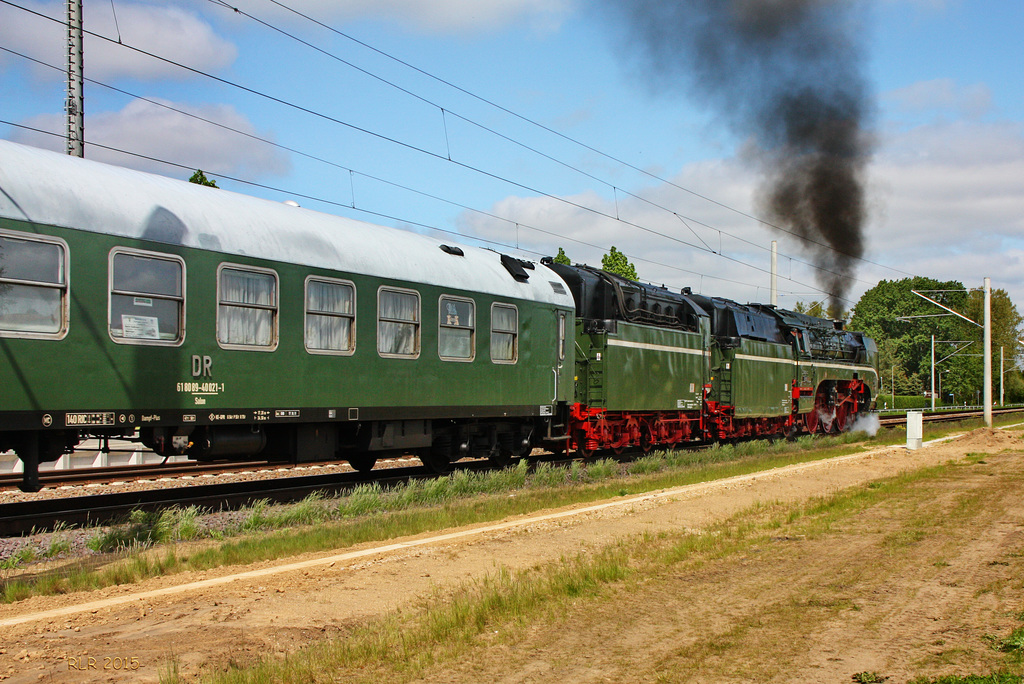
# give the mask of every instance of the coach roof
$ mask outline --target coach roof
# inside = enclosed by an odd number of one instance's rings
[[[502,297],[532,300],[570,307],[574,304],[561,278],[541,263],[526,272],[528,279],[515,278],[497,252],[473,247],[443,251],[438,240],[408,231],[386,227],[87,160],[0,140],[0,217],[133,238],[326,269],[486,293]]]

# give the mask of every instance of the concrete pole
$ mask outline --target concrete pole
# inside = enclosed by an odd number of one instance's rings
[[[67,153],[73,156],[84,157],[84,86],[82,17],[82,0],[67,0],[67,99],[66,103],[67,123],[66,133]]]
[[[778,306],[777,275],[777,241],[773,240],[771,243],[771,267],[770,290],[770,302],[772,306]]]
[[[992,381],[991,332],[991,280],[987,276],[984,280],[984,405],[984,415],[986,427],[991,428],[993,424],[992,413]]]

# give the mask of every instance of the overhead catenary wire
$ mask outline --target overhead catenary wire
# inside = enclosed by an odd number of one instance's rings
[[[521,227],[569,242],[607,252],[609,248],[504,217],[370,174],[355,170],[343,165],[276,142],[150,98],[145,97],[94,79],[86,78],[87,82],[232,132],[348,172],[350,178],[351,204],[344,204],[318,197],[310,196],[220,174],[224,178],[243,184],[274,190],[335,206],[344,206],[360,212],[378,216],[386,215],[356,206],[354,179],[356,175],[484,216]],[[624,253],[629,259],[693,275],[706,275],[699,272],[636,255]],[[189,166],[90,142],[90,145],[168,165],[191,170]],[[455,231],[450,231],[404,219],[389,217],[411,225],[418,225],[454,234],[467,239],[476,239],[493,244],[510,245]],[[45,67],[60,71],[59,67],[2,46],[0,50]],[[756,284],[708,274],[709,278],[738,285],[757,288]],[[54,136],[59,134],[7,121],[0,121],[0,123]],[[793,284],[804,285],[790,278],[784,278]],[[529,250],[520,251],[541,254]]]
[[[215,174],[218,178],[249,186],[271,191],[287,196],[318,202],[331,206],[348,208],[367,215],[394,221],[399,223],[500,247],[518,249],[518,251],[540,257],[549,256],[544,253],[503,242],[440,227],[391,214],[358,207],[342,202],[224,174]],[[759,285],[719,276],[704,274],[639,256],[627,254],[625,255],[632,260],[683,272],[700,277],[703,284],[703,277],[715,280],[755,288]],[[94,142],[85,141],[87,145],[192,172],[192,166]],[[6,120],[0,119],[0,124],[7,125],[58,138],[62,137],[60,133],[56,133]],[[608,248],[581,240],[565,237],[539,228],[523,225],[522,227],[559,237],[581,245],[603,250]],[[681,285],[674,285],[674,289],[682,289]],[[391,184],[389,180],[380,181]],[[785,293],[791,295],[796,293]]]
[[[448,161],[452,161],[447,126],[446,113],[499,138],[610,188],[613,194],[615,206],[615,217],[607,216],[621,221],[618,204],[618,193],[622,193],[652,207],[683,219],[677,211],[624,189],[609,181],[553,156],[462,115],[339,56],[264,20],[229,4],[224,0],[207,0],[213,4],[230,10],[347,66],[441,111],[448,154]],[[500,110],[623,165],[743,216],[807,242],[840,254],[846,254],[828,244],[786,229],[706,197],[673,182],[661,178],[593,148],[477,95],[354,38],[275,0],[270,0],[274,4],[326,29],[366,47],[392,60]],[[689,221],[718,232],[759,250],[770,251],[769,247],[715,227],[692,217],[686,217]],[[791,255],[784,255],[810,268],[869,286],[873,283],[834,271]],[[884,268],[889,268],[857,256],[857,259]],[[703,244],[707,245],[688,224],[687,226]],[[643,228],[623,220],[628,225]],[[912,275],[896,269],[890,269],[897,272]]]
[[[117,42],[122,47],[167,63],[227,85],[297,110],[355,130],[360,132],[437,159],[447,160],[456,165],[506,183],[594,214],[678,243],[691,248],[715,254],[732,262],[761,272],[768,273],[766,269],[723,254],[710,249],[706,244],[698,245],[664,233],[594,208],[543,191],[525,184],[456,160],[448,159],[443,155],[352,124],[328,115],[238,83],[217,76],[122,42]],[[20,6],[8,0],[0,0],[3,3],[52,21],[58,21],[51,17]],[[87,30],[88,35],[113,43],[113,39]],[[812,264],[806,264],[810,267],[828,273],[833,272]],[[758,286],[711,276],[723,280],[756,287]],[[556,233],[547,233],[563,239],[571,239]],[[760,246],[740,238],[736,238],[755,246]],[[639,260],[651,263],[659,263],[644,259]],[[814,287],[809,285],[801,283],[805,287]],[[696,272],[677,269],[692,273]],[[504,220],[508,220],[501,217],[495,217]],[[824,293],[820,288],[815,288]],[[835,274],[847,277],[843,274]],[[677,213],[671,212],[678,217]]]
[[[654,180],[676,188],[697,198],[767,226],[803,241],[865,263],[912,277],[916,275],[902,270],[842,251],[828,244],[790,230],[759,217],[719,201],[637,166],[532,119],[417,66],[335,28],[278,0],[267,0],[281,8],[409,69],[546,132],[632,170]],[[208,0],[213,3],[228,6],[223,0]],[[609,186],[609,181],[593,178]],[[551,157],[546,157],[561,164],[565,163]],[[749,243],[756,247],[768,249],[754,243]],[[574,169],[585,175],[590,175],[579,169]],[[467,119],[468,124],[480,125]],[[380,78],[370,73],[375,78]]]

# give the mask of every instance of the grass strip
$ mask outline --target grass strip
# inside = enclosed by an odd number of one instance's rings
[[[474,649],[489,649],[499,642],[515,650],[515,642],[531,626],[546,623],[559,624],[574,603],[592,601],[612,600],[619,593],[635,593],[637,588],[677,572],[684,563],[692,567],[717,559],[728,559],[767,543],[781,533],[810,538],[834,532],[839,525],[871,507],[909,494],[910,505],[928,495],[911,486],[947,477],[959,464],[947,464],[904,474],[794,506],[772,503],[755,505],[704,531],[637,535],[590,553],[519,571],[500,568],[488,576],[442,592],[416,606],[400,610],[356,628],[345,637],[321,641],[281,659],[268,659],[252,667],[234,668],[206,679],[215,684],[236,684],[266,682],[402,682],[430,676],[430,668],[474,657]],[[914,681],[918,684],[1009,684],[1021,682],[1019,675],[1002,672],[989,675]],[[721,648],[748,641],[772,610],[760,614],[755,623],[734,625],[734,639],[720,641],[721,634],[707,637]],[[1024,644],[1024,627],[1003,639],[992,638],[992,647],[1007,653],[1007,663],[1017,663]],[[838,610],[851,608],[848,602],[818,604],[813,597],[810,604]],[[866,672],[855,675],[855,681],[883,681]],[[701,643],[693,655],[699,670]],[[943,529],[933,516],[930,522],[936,531]],[[911,553],[907,547],[898,547],[893,553]],[[775,610],[786,611],[790,604],[782,603]]]
[[[208,679],[214,684],[252,684],[264,682],[359,682],[404,681],[424,676],[426,669],[465,657],[471,649],[487,644],[494,633],[506,635],[506,641],[514,640],[527,624],[558,619],[572,602],[580,599],[599,600],[621,589],[658,579],[684,563],[727,558],[766,542],[785,526],[794,534],[812,535],[829,531],[834,524],[887,497],[910,482],[944,474],[948,466],[903,475],[886,482],[811,501],[805,505],[757,504],[701,532],[636,535],[590,554],[581,554],[539,567],[514,572],[504,568],[412,608],[397,612],[356,629],[345,638],[322,641],[282,659],[267,660],[251,668],[235,669]]]

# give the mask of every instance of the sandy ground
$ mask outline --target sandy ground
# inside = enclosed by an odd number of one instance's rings
[[[445,667],[423,681],[595,682],[602,681],[739,681],[848,682],[857,671],[879,671],[905,682],[911,673],[954,667],[995,667],[1000,656],[980,642],[983,634],[1011,630],[1024,607],[1018,579],[1024,574],[1024,510],[1019,484],[1024,471],[1020,433],[979,430],[958,439],[913,451],[895,447],[669,491],[401,540],[245,567],[179,575],[85,594],[35,598],[0,608],[0,678],[13,682],[94,682],[155,681],[172,656],[185,677],[296,650],[326,636],[345,634],[354,625],[495,569],[532,567],[646,531],[655,533],[704,528],[760,501],[799,502],[900,473],[980,453],[993,455],[983,466],[960,469],[926,500],[938,516],[955,515],[963,491],[984,492],[986,515],[974,515],[955,539],[935,537],[931,549],[918,545],[912,558],[895,553],[884,542],[905,520],[877,509],[840,535],[808,540],[784,540],[761,553],[697,567],[626,596],[610,599],[529,631],[519,649],[498,648],[485,659]],[[793,602],[807,602],[808,612],[792,625]],[[707,641],[737,644],[736,648],[708,648]]]

